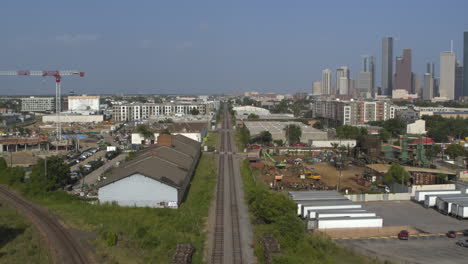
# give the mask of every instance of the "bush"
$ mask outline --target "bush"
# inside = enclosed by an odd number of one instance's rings
[[[106,232],[106,238],[107,246],[111,247],[116,245],[117,243],[118,238],[117,234],[111,231],[107,231],[109,232]]]

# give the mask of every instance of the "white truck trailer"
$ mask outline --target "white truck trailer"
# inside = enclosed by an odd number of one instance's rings
[[[414,199],[418,202],[424,201],[426,195],[446,194],[461,194],[461,191],[459,190],[430,190],[426,191],[416,191]]]
[[[450,214],[451,212],[451,206],[453,202],[459,202],[468,201],[468,196],[464,196],[462,197],[452,197],[454,198],[449,197],[445,198],[439,197],[436,199],[436,204],[438,211],[444,214]]]
[[[457,207],[456,217],[459,219],[463,219],[468,218],[468,204],[459,204]]]
[[[362,208],[355,208],[351,209],[332,209],[314,210],[308,210],[308,214],[306,218],[307,219],[313,220],[316,219],[319,213],[364,213],[368,212],[366,209]]]
[[[383,227],[383,219],[380,217],[336,217],[332,218],[328,218],[316,219],[314,224],[313,229],[327,229],[348,228],[362,228],[379,227]]]
[[[465,200],[461,201],[455,201],[451,204],[450,211],[451,215],[458,218],[458,208],[461,206],[468,206],[468,200]]]
[[[448,198],[453,197],[453,198],[458,197],[462,197],[467,195],[465,194],[429,194],[425,196],[424,205],[427,208],[436,206],[436,202],[438,197],[444,198]]]
[[[303,206],[302,210],[301,217],[305,218],[309,216],[310,218],[311,214],[309,211],[314,211],[319,210],[330,209],[334,210],[339,209],[352,209],[361,208],[363,207],[359,204],[350,203],[346,204],[333,203],[335,204],[331,204],[325,205],[327,204],[317,205],[307,205]]]
[[[343,197],[342,199],[328,199],[310,200],[305,200],[295,201],[295,202],[297,205],[297,211],[298,215],[302,215],[303,207],[303,206],[308,205],[313,205],[318,204],[324,202],[344,203],[352,203],[352,201],[348,199]]]

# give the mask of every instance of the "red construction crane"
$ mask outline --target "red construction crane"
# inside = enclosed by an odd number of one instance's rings
[[[61,142],[62,137],[61,136],[61,124],[60,120],[61,104],[61,88],[60,84],[62,76],[67,76],[76,75],[80,77],[84,77],[84,72],[74,71],[0,71],[0,75],[7,76],[40,76],[45,77],[47,76],[56,78],[56,92],[55,105],[57,118],[56,127],[56,132],[57,142]]]

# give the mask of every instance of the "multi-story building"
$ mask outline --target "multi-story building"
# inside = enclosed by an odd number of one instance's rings
[[[38,97],[30,96],[32,97],[25,98],[21,98],[21,111],[24,112],[51,112],[55,111],[55,98],[53,97]]]
[[[463,82],[463,97],[468,97],[468,31],[464,32],[463,57],[463,66],[464,64],[463,73],[463,77],[464,75]]]
[[[333,94],[332,93],[332,72],[330,69],[326,69],[322,71],[322,86],[321,84],[322,90],[322,94],[327,95]]]
[[[341,125],[360,125],[365,124],[370,121],[384,121],[395,117],[395,107],[390,102],[384,101],[355,101],[325,100],[319,100],[314,103],[314,112],[316,117],[329,119],[338,121]]]
[[[381,80],[382,82],[381,86],[382,92],[381,90],[382,95],[391,95],[391,94],[393,87],[392,83],[393,73],[393,38],[391,37],[384,37],[382,40],[382,76]]]
[[[313,82],[312,89],[312,94],[315,95],[320,95],[322,92],[322,83],[319,81],[315,81],[317,82]]]
[[[448,100],[455,100],[455,55],[451,50],[446,52],[442,52],[440,56],[440,78],[439,91],[440,97],[444,98]]]
[[[435,63],[433,62],[427,62],[426,65],[426,73],[429,73],[432,77],[433,79],[435,76]]]
[[[370,92],[373,98],[374,96],[375,98],[375,65],[374,56],[370,55],[364,55],[362,58],[362,72],[366,72],[370,73],[371,77],[371,87]]]
[[[358,86],[357,87],[359,96],[365,98],[370,97],[372,93],[372,73],[370,72],[359,72],[358,74],[358,78],[357,82]]]
[[[431,100],[434,96],[434,79],[431,73],[427,72],[429,73],[425,73],[424,78],[423,93],[423,97],[422,95],[423,100]]]
[[[455,99],[457,100],[462,98],[464,93],[463,92],[463,79],[464,81],[463,70],[464,68],[459,61],[456,62],[455,71]]]
[[[346,66],[342,66],[336,70],[336,91],[332,91],[332,95],[333,94],[347,95],[348,91],[349,78],[350,72],[348,67]]]
[[[128,121],[140,120],[147,119],[151,117],[163,116],[178,115],[186,115],[191,113],[193,109],[197,109],[200,115],[205,115],[213,110],[211,104],[199,103],[194,103],[186,104],[188,103],[161,104],[139,103],[133,103],[135,104],[130,104],[114,105],[112,108],[112,119],[117,122]]]
[[[409,93],[408,94],[414,93],[414,91],[412,91],[412,81],[411,58],[411,49],[403,49],[403,56],[399,57],[396,58],[396,69],[395,76],[394,89],[405,90]]]

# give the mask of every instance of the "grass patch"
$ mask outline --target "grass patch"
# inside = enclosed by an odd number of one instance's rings
[[[264,263],[264,253],[260,243],[260,238],[265,235],[273,235],[279,242],[281,249],[281,254],[274,256],[272,263],[280,263],[284,264],[291,263],[297,264],[302,263],[378,263],[379,262],[357,254],[348,249],[342,247],[333,242],[330,238],[323,236],[311,235],[306,232],[305,224],[296,214],[294,202],[288,198],[283,194],[268,190],[267,186],[262,184],[255,184],[254,179],[259,172],[255,170],[251,170],[248,161],[243,161],[241,169],[246,197],[253,224],[255,248],[255,253],[260,263]]]
[[[218,143],[219,135],[220,134],[216,131],[210,131],[207,136],[208,140],[204,142],[205,145],[209,147],[216,148]]]
[[[50,192],[40,196],[28,197],[38,202],[62,218],[67,225],[76,228],[89,231],[94,231],[99,234],[96,243],[96,254],[99,262],[112,263],[170,263],[177,243],[191,243],[197,248],[192,263],[202,263],[205,234],[205,224],[213,194],[212,190],[216,182],[216,172],[213,156],[208,154],[202,154],[186,199],[177,210],[167,208],[161,209],[149,208],[121,207],[109,204],[103,205],[88,203],[62,192]]]
[[[4,203],[5,204],[0,205],[0,263],[51,263],[51,259],[48,250],[39,233],[32,224],[15,210]]]

